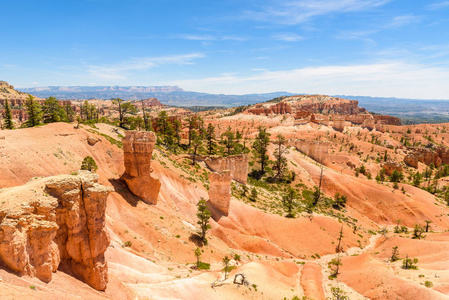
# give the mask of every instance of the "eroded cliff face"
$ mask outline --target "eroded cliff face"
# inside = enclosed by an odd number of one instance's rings
[[[229,170],[231,174],[232,179],[238,182],[243,184],[247,184],[248,167],[248,163],[249,159],[247,155],[235,155],[226,157],[214,156],[209,156],[204,159],[205,162],[210,169],[215,172],[221,172],[219,171]]]
[[[292,109],[290,105],[282,101],[278,103],[273,105],[268,105],[258,104],[253,108],[247,110],[246,113],[249,113],[257,115],[262,115],[283,114],[292,114]]]
[[[231,195],[231,186],[232,176],[230,170],[224,170],[224,171],[209,173],[209,179],[210,183],[209,192],[209,199],[212,204],[225,215],[227,216],[229,212],[230,201]]]
[[[158,197],[161,184],[159,180],[151,175],[152,171],[151,164],[152,153],[156,142],[156,136],[153,132],[131,131],[127,131],[123,143],[125,170],[125,172],[122,177],[126,182],[129,188],[133,194],[141,198],[146,202],[152,204],[156,204]]]
[[[36,180],[23,186],[5,189],[0,192],[0,201],[2,205],[0,209],[0,259],[12,270],[22,275],[34,276],[45,282],[51,281],[53,273],[61,266],[69,269],[77,277],[97,290],[105,290],[108,282],[107,262],[104,257],[104,253],[109,245],[110,239],[105,227],[106,198],[113,188],[98,185],[98,175],[85,171],[80,171],[78,175],[64,175]]]
[[[299,140],[294,140],[288,141],[288,145],[295,147],[299,151],[304,154],[310,157],[319,163],[324,164],[328,161],[329,157],[329,143],[325,142],[305,140],[297,139]]]

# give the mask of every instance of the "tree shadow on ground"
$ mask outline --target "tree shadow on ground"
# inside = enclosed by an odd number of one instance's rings
[[[197,247],[202,247],[207,243],[204,243],[203,238],[202,240],[201,236],[196,233],[192,233],[189,238],[189,241],[193,242]]]

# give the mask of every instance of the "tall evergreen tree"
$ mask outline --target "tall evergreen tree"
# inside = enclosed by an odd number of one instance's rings
[[[192,156],[192,165],[195,165],[196,157],[197,156],[199,151],[202,147],[202,142],[201,138],[195,129],[192,132],[192,137],[191,146],[193,151]]]
[[[226,155],[228,156],[233,154],[233,150],[236,144],[235,139],[234,133],[232,132],[230,126],[227,131],[222,135],[224,135],[224,139],[223,139],[225,147],[227,150],[227,151]]]
[[[197,214],[196,214],[198,218],[197,224],[200,225],[200,236],[202,240],[206,245],[207,243],[206,234],[209,229],[211,229],[211,226],[209,222],[211,215],[210,211],[207,209],[206,205],[206,201],[202,198],[201,198],[197,205]]]
[[[55,97],[50,97],[45,100],[43,105],[42,107],[43,117],[43,121],[44,123],[48,123],[59,122],[67,120],[67,116],[65,115],[65,111],[59,104]]]
[[[197,125],[197,117],[196,115],[192,115],[187,119],[188,123],[188,147],[190,148],[192,140],[192,133],[195,129]]]
[[[261,166],[260,173],[262,176],[265,172],[265,168],[267,164],[268,160],[268,155],[267,155],[269,143],[270,143],[270,138],[271,134],[266,131],[266,128],[263,127],[259,127],[259,132],[252,146],[254,155]]]
[[[137,111],[136,107],[131,103],[129,102],[124,102],[124,100],[119,98],[114,98],[113,100],[112,98],[112,103],[118,106],[119,120],[119,127],[124,128],[126,123],[126,115],[130,113],[136,113]]]
[[[6,99],[4,104],[5,110],[5,128],[10,130],[14,128],[14,124],[13,124],[11,108],[10,108],[8,99]]]
[[[207,150],[209,155],[212,155],[215,151],[216,142],[215,141],[215,127],[211,124],[213,123],[209,123],[207,128],[206,131]]]
[[[293,212],[293,210],[295,206],[296,205],[295,200],[299,197],[297,191],[289,186],[285,194],[282,199],[282,204],[287,213],[287,217],[289,218],[293,218],[295,215]]]
[[[65,113],[67,117],[67,122],[73,122],[75,119],[75,112],[72,107],[70,103],[65,103],[64,106]]]
[[[168,117],[167,112],[164,110],[158,114],[157,125],[157,129],[158,133],[165,134],[166,134],[167,129]]]
[[[174,137],[175,137],[177,141],[177,145],[180,146],[181,135],[182,125],[181,121],[180,120],[176,118],[173,123],[174,133]]]
[[[286,169],[287,167],[287,159],[285,158],[285,154],[287,154],[288,150],[286,146],[285,147],[286,141],[286,139],[280,134],[278,134],[275,141],[276,147],[274,154],[275,160],[274,164],[274,168],[277,172],[275,176],[276,179],[282,180]]]
[[[26,111],[28,115],[28,119],[24,124],[25,127],[33,127],[39,125],[42,119],[42,114],[41,105],[36,101],[32,95],[29,95],[27,100],[26,101],[25,105],[26,107]]]

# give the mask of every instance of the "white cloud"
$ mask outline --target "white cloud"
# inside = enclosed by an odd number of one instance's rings
[[[233,93],[237,94],[270,92],[284,90],[292,92],[305,93],[360,95],[425,99],[449,99],[449,93],[449,68],[435,67],[417,64],[410,64],[403,62],[382,62],[371,64],[322,66],[318,67],[307,67],[298,69],[279,71],[261,71],[249,76],[228,75],[206,78],[173,81],[168,84],[181,86],[185,89],[213,93]]]
[[[127,61],[119,63],[114,65],[104,66],[95,66],[93,65],[88,67],[88,71],[92,77],[97,78],[113,80],[118,80],[126,78],[124,73],[128,71],[145,70],[156,67],[161,65],[174,64],[181,65],[192,64],[195,59],[206,57],[201,53],[192,53],[190,54],[186,54],[169,56],[153,57],[145,57],[133,58]]]
[[[272,35],[272,38],[276,40],[284,41],[289,42],[294,42],[299,41],[303,39],[303,37],[293,33],[284,33],[282,34],[278,34]]]
[[[449,7],[449,1],[440,1],[426,6],[426,9],[432,10],[436,10],[444,8]]]
[[[331,14],[353,12],[361,11],[381,6],[391,1],[392,0],[291,0],[278,2],[277,0],[273,6],[266,7],[258,11],[249,11],[244,14],[245,18],[263,21],[269,21],[283,24],[292,25],[302,23],[310,20],[311,18],[322,15]]]

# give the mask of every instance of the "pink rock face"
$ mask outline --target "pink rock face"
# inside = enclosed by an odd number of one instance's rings
[[[105,220],[106,198],[113,189],[98,184],[98,175],[85,171],[80,171],[79,175],[74,176],[64,175],[42,180],[41,191],[35,186],[20,189],[26,193],[23,202],[18,205],[10,200],[5,200],[5,207],[0,210],[0,258],[11,269],[20,274],[34,276],[45,282],[51,281],[53,274],[62,263],[71,270],[74,275],[97,290],[105,290],[108,281],[107,264],[104,258],[104,253],[109,245],[110,239],[105,227]]]
[[[229,212],[230,201],[231,195],[231,186],[232,176],[229,170],[219,172],[209,173],[210,188],[209,189],[209,199],[212,204],[225,215],[227,216]]]
[[[161,184],[159,180],[151,176],[151,162],[152,154],[156,140],[156,135],[152,132],[127,131],[123,142],[125,169],[125,174],[121,177],[124,179],[132,193],[141,198],[146,202],[152,204],[156,204]]]
[[[231,172],[232,179],[238,182],[243,184],[247,184],[248,166],[248,162],[249,160],[247,155],[234,155],[226,157],[214,156],[210,156],[205,159],[204,160],[207,165],[212,171],[217,172],[228,170]]]

